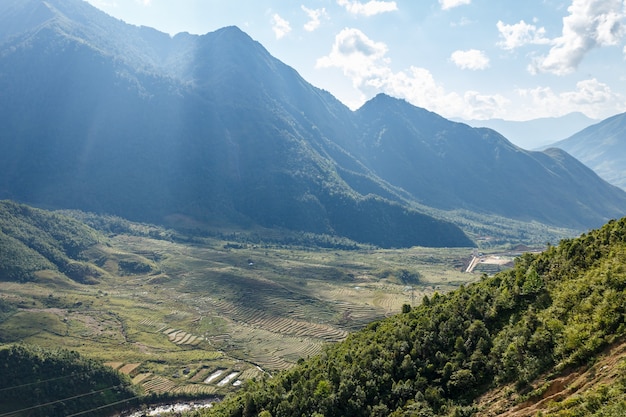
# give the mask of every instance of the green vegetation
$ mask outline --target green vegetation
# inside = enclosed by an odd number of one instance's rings
[[[469,415],[477,411],[475,400],[492,387],[512,382],[520,398],[528,400],[542,391],[531,391],[531,382],[547,371],[554,374],[589,363],[606,347],[623,340],[625,335],[626,245],[626,218],[575,239],[566,240],[538,255],[526,254],[518,259],[514,268],[448,294],[424,297],[422,304],[396,316],[370,324],[367,328],[351,335],[344,342],[327,347],[322,354],[305,361],[273,378],[249,382],[243,391],[206,413],[213,416],[252,416],[267,412],[276,417],[320,414],[326,416],[400,416]],[[622,409],[625,396],[622,367],[621,385],[615,385],[610,405],[606,404],[606,415],[614,415]],[[603,405],[607,398],[606,394],[590,392],[581,401]],[[570,409],[566,415],[583,415]]]
[[[48,350],[26,345],[13,345],[0,349],[0,414],[4,415],[36,417],[40,416],[99,415],[110,415],[113,411],[127,408],[137,403],[138,392],[134,390],[129,379],[101,363],[81,357],[78,353],[62,349]]]
[[[63,215],[38,209],[8,201],[0,201],[0,265],[0,281],[17,281],[21,282],[34,280],[36,271],[49,270],[58,270],[77,282],[91,282],[100,274],[94,269],[88,267],[80,262],[80,253],[98,242],[98,233],[75,220]]]

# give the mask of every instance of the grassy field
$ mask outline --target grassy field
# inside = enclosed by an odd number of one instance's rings
[[[400,312],[403,304],[418,304],[425,295],[446,291],[479,278],[479,274],[463,273],[472,255],[472,249],[440,249],[416,248],[401,250],[328,250],[266,245],[234,244],[225,240],[205,238],[193,244],[125,234],[112,236],[83,255],[102,273],[99,284],[80,285],[53,271],[40,271],[36,283],[0,283],[0,298],[17,308],[0,322],[0,343],[11,343],[20,341],[48,346],[63,346],[103,360],[128,375],[147,392],[171,392],[209,394],[222,394],[234,389],[247,379],[288,367],[299,359],[319,353],[325,343],[341,340],[350,332],[376,319]]]

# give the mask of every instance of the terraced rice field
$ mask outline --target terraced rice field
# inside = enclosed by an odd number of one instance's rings
[[[328,325],[308,322],[279,316],[254,308],[237,306],[231,303],[223,301],[216,301],[212,304],[220,314],[227,316],[233,320],[242,322],[249,326],[262,328],[271,332],[282,335],[303,336],[319,339],[326,342],[334,342],[344,339],[347,335],[347,331]]]
[[[158,375],[154,375],[146,381],[141,384],[147,393],[155,393],[159,394],[169,392],[174,392],[178,386],[176,383],[171,380]]]

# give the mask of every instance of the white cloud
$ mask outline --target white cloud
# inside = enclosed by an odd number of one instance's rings
[[[272,18],[272,28],[274,32],[277,39],[281,39],[286,35],[292,30],[289,22],[277,14],[274,14]]]
[[[380,91],[396,97],[405,99],[413,105],[425,108],[448,118],[457,117],[480,120],[495,118],[501,118],[509,120],[525,120],[544,117],[557,117],[576,111],[582,112],[595,119],[602,119],[620,112],[626,112],[626,97],[622,94],[612,91],[610,87],[594,78],[578,82],[573,90],[556,92],[551,87],[539,87],[513,90],[506,93],[487,93],[471,90],[463,92],[448,91],[442,83],[438,82],[428,69],[412,66],[404,70],[394,71],[391,66],[391,61],[388,57],[388,48],[385,43],[374,41],[358,29],[347,28],[337,34],[330,53],[317,61],[317,68],[338,68],[351,80],[353,85],[360,95],[362,101],[350,103],[351,108],[357,108],[369,97]]]
[[[446,10],[454,8],[462,5],[466,5],[471,3],[471,0],[439,0],[439,4],[441,5],[442,10]]]
[[[563,75],[573,72],[578,66],[588,52],[594,48],[605,46],[613,46],[619,44],[625,33],[624,21],[626,18],[626,14],[623,0],[573,0],[571,5],[568,9],[569,15],[563,18],[563,28],[561,36],[553,40],[554,45],[547,56],[536,58],[530,70],[554,73],[558,75]]]
[[[349,28],[345,28],[335,37],[335,41],[331,50],[330,54],[317,60],[316,67],[321,68],[336,67],[341,69],[345,75],[352,79],[355,87],[359,87],[364,85],[371,79],[380,78],[382,74],[379,72],[384,71],[389,61],[385,58],[388,48],[383,42],[375,42],[368,38],[364,33],[357,29]]]
[[[450,26],[451,25],[453,27],[462,27],[467,26],[471,24],[476,23],[466,17],[462,17],[458,22],[451,22]]]
[[[317,61],[317,68],[326,68],[335,67],[341,69],[344,74],[351,79],[354,87],[361,92],[364,101],[366,95],[364,91],[369,93],[383,92],[399,98],[403,98],[413,104],[438,113],[446,117],[483,118],[503,116],[502,111],[507,100],[499,95],[492,96],[469,93],[464,97],[454,92],[448,92],[441,84],[437,83],[432,74],[426,69],[413,66],[404,71],[394,72],[391,68],[391,61],[386,56],[388,49],[386,44],[372,40],[359,30],[346,28],[337,34],[331,52]],[[353,108],[358,106],[362,103],[352,103]]]
[[[609,86],[594,78],[577,82],[575,90],[556,93],[549,87],[539,87],[532,89],[519,89],[515,91],[525,102],[525,108],[521,110],[527,118],[532,117],[561,116],[576,111],[582,112],[591,118],[602,119],[626,110],[626,96],[613,92]]]
[[[345,8],[350,14],[370,16],[382,13],[399,10],[395,1],[387,1],[371,0],[364,4],[359,2],[358,0],[337,0],[337,4]]]
[[[304,25],[304,30],[311,32],[316,30],[320,26],[322,17],[329,18],[325,8],[319,9],[309,9],[303,5],[301,5],[302,10],[307,14],[310,20]]]
[[[502,95],[498,94],[489,95],[470,90],[464,93],[463,98],[466,109],[462,116],[468,120],[484,120],[494,118],[504,118],[506,114],[506,107],[512,102]]]
[[[484,52],[474,49],[464,51],[460,50],[455,51],[451,55],[451,59],[458,67],[462,69],[479,70],[485,69],[489,67],[489,59]]]
[[[545,28],[538,28],[534,25],[528,24],[522,20],[519,23],[511,25],[504,24],[501,20],[497,22],[497,27],[502,39],[497,45],[506,50],[510,50],[529,44],[549,44],[550,40],[545,37]]]

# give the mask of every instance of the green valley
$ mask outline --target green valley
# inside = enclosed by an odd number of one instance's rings
[[[417,247],[403,250],[379,249],[336,238],[266,230],[266,242],[257,240],[263,231],[218,233],[211,237],[190,236],[147,224],[132,223],[119,218],[72,212],[50,212],[6,201],[0,203],[2,242],[7,251],[40,260],[22,267],[18,257],[2,257],[2,271],[13,270],[0,281],[0,341],[5,345],[23,343],[51,348],[61,346],[106,363],[128,375],[146,393],[170,396],[225,395],[246,381],[289,368],[300,359],[319,355],[328,343],[339,341],[372,321],[401,312],[403,304],[417,304],[425,296],[432,297],[435,292],[447,292],[480,276],[463,272],[472,255],[472,248],[438,249]],[[221,383],[229,374],[233,380]]]
[[[303,415],[328,416],[549,416],[623,416],[626,409],[626,362],[623,345],[626,335],[624,293],[626,289],[626,218],[574,239],[567,239],[539,254],[526,254],[518,258],[514,268],[460,288],[448,294],[424,297],[422,304],[413,309],[405,308],[401,314],[370,324],[363,330],[352,334],[343,342],[328,347],[320,354],[273,378],[265,378],[248,384],[242,392],[201,415],[220,416],[286,416]]]

